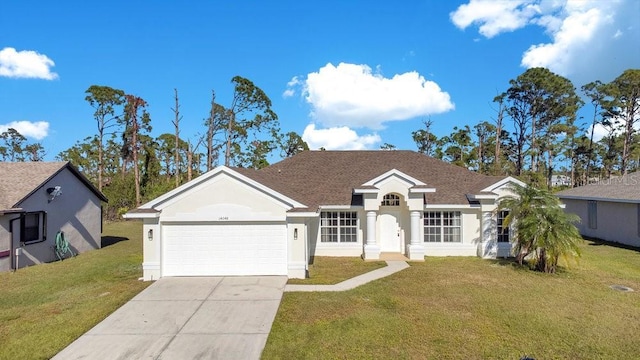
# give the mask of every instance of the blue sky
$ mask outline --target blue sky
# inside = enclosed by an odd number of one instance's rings
[[[93,84],[111,86],[142,97],[149,103],[154,137],[172,130],[173,88],[178,88],[182,112],[181,137],[192,140],[205,132],[203,121],[209,111],[211,90],[216,90],[218,104],[229,105],[232,94],[231,77],[238,75],[249,78],[270,96],[284,132],[296,131],[314,148],[341,149],[376,149],[387,142],[401,149],[416,149],[410,135],[430,116],[437,136],[449,135],[454,126],[472,125],[496,116],[490,100],[528,67],[543,66],[572,80],[577,88],[592,80],[610,81],[627,69],[640,67],[640,2],[634,0],[586,1],[485,0],[447,1],[432,0],[395,2],[361,1],[230,1],[114,1],[106,2],[66,1],[4,1],[0,10],[0,131],[12,126],[46,148],[48,161],[77,141],[97,133],[92,109],[84,99],[84,91]],[[587,106],[583,112],[589,120],[592,110]]]

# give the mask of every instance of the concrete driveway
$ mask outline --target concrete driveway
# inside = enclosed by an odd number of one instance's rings
[[[76,359],[259,359],[278,309],[287,278],[283,276],[263,276],[259,277],[217,277],[161,278],[74,342],[53,358],[57,360]]]

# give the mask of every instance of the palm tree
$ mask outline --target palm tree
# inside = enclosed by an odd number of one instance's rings
[[[532,263],[536,270],[552,273],[556,271],[559,257],[567,258],[571,256],[580,256],[579,243],[583,240],[574,224],[580,218],[574,214],[567,214],[562,209],[559,199],[548,191],[539,189],[529,186],[525,187],[517,185],[512,185],[509,190],[513,193],[501,199],[498,204],[498,211],[509,210],[502,226],[513,224],[514,234],[513,239],[516,258],[520,265],[530,254]]]

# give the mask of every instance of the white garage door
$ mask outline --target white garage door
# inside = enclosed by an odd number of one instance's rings
[[[257,224],[215,224],[163,225],[162,276],[211,276],[234,275],[287,275],[286,227],[282,224]]]

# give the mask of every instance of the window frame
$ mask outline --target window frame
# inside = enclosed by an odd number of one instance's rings
[[[500,210],[496,215],[496,243],[509,243],[511,239],[510,234],[510,226],[505,227],[503,224],[505,219],[509,214],[509,210]]]
[[[24,213],[21,219],[20,230],[20,242],[25,245],[29,245],[38,243],[46,241],[47,235],[46,231],[47,225],[47,221],[46,212],[42,211],[36,212],[28,212]],[[35,216],[37,220],[37,225],[27,226],[27,216]],[[30,232],[37,231],[36,234],[38,236],[27,238],[27,233]]]
[[[322,211],[320,215],[319,234],[321,244],[357,244],[359,241],[358,236],[359,220],[357,211],[337,211]]]
[[[462,243],[462,235],[463,231],[462,218],[462,211],[434,211],[428,210],[423,212],[423,243]]]
[[[383,196],[383,199],[381,203],[381,206],[386,206],[395,207],[400,206],[400,197],[398,194],[392,193],[388,193]]]

